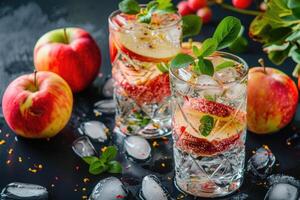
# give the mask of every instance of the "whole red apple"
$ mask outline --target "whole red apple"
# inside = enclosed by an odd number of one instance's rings
[[[86,88],[97,76],[101,62],[101,53],[95,41],[88,32],[80,28],[66,28],[64,29],[59,29],[53,30],[43,35],[36,44],[34,50],[34,62],[35,66],[38,71],[51,71],[58,74],[68,82],[73,92],[79,92]]]
[[[66,81],[56,74],[51,72],[38,72],[33,74],[22,75],[9,84],[3,95],[2,104],[3,114],[8,125],[18,135],[28,138],[48,138],[55,135],[64,128],[70,118],[73,104],[73,96],[70,88]]]
[[[295,84],[291,78],[279,70],[273,68],[263,67],[254,67],[249,70],[248,81],[248,92],[247,115],[248,129],[255,133],[262,134],[275,132],[286,126],[292,119],[295,113],[298,101],[298,90]]]

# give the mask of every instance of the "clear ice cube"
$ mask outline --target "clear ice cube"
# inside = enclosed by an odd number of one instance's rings
[[[254,178],[263,179],[267,177],[271,172],[274,166],[276,159],[275,157],[269,148],[262,146],[264,147],[260,147],[255,153],[248,161],[247,170]]]
[[[244,98],[246,95],[247,89],[246,91],[247,87],[246,84],[239,83],[235,83],[230,85],[229,85],[225,92],[225,96],[231,99],[233,99]]]
[[[89,138],[86,136],[81,136],[73,142],[72,148],[75,153],[80,157],[95,156],[97,154],[94,147],[91,142]]]
[[[144,177],[142,183],[142,187],[140,195],[144,200],[166,200],[170,199],[170,196],[168,192],[165,187],[161,184],[160,180],[154,175],[148,175]]]
[[[1,200],[12,200],[16,199],[33,200],[47,200],[48,198],[48,192],[46,188],[42,186],[33,184],[23,183],[15,182],[7,185],[2,191],[0,197]]]
[[[227,67],[229,68],[225,68],[215,72],[214,74],[214,78],[218,79],[219,81],[223,83],[227,83],[237,80],[238,77],[239,79],[239,75],[236,69],[232,67]]]
[[[219,86],[219,85],[216,80],[212,79],[214,78],[208,75],[203,75],[205,74],[201,75],[196,78],[196,82],[195,83],[200,85],[207,86]]]
[[[297,200],[298,194],[298,188],[292,185],[285,183],[280,183],[273,185],[268,191],[265,197],[265,200]]]
[[[108,137],[109,130],[102,122],[98,121],[88,121],[90,122],[86,122],[82,123],[78,129],[78,130],[82,135],[86,135],[93,140],[100,142],[104,142],[107,141]]]
[[[124,148],[127,154],[132,158],[138,160],[145,160],[149,158],[151,154],[151,147],[148,141],[142,137],[138,136],[128,136],[124,141]]]
[[[100,112],[102,113],[111,114],[115,113],[116,105],[115,101],[112,99],[108,100],[103,100],[99,101],[94,104],[94,111]]]
[[[109,78],[105,83],[103,87],[102,92],[104,96],[104,97],[111,98],[113,97],[114,87],[114,80],[111,78]]]
[[[108,177],[98,182],[96,186],[94,188],[89,198],[89,200],[119,200],[126,199],[128,195],[128,191],[127,191],[122,183],[118,178],[114,177]]]

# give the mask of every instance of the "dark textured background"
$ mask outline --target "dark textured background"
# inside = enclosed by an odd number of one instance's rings
[[[108,31],[107,18],[110,13],[117,8],[118,0],[103,1],[89,0],[71,0],[31,1],[1,0],[0,5],[0,94],[2,94],[9,82],[19,75],[33,72],[32,53],[35,42],[40,36],[51,29],[68,26],[80,26],[90,31],[101,48],[103,60],[101,70],[104,75],[103,78],[99,78],[85,91],[75,96],[75,105],[73,115],[69,124],[60,134],[49,141],[43,140],[28,140],[15,137],[13,133],[7,126],[0,111],[0,140],[4,139],[6,143],[0,146],[0,188],[13,181],[35,183],[47,187],[51,195],[51,199],[59,200],[68,199],[80,199],[84,196],[89,194],[97,182],[110,174],[95,176],[89,175],[87,165],[72,152],[71,145],[73,140],[79,136],[77,128],[81,122],[95,119],[106,123],[112,130],[113,126],[113,116],[103,116],[97,117],[92,113],[93,103],[101,99],[101,86],[111,70],[108,52]],[[143,175],[154,173],[161,178],[174,198],[182,195],[173,186],[173,163],[171,147],[171,141],[158,141],[161,147],[153,149],[153,157],[149,162],[137,164],[127,160],[121,150],[118,159],[123,163],[124,169],[123,174],[119,176],[135,196],[138,192]],[[300,178],[300,163],[299,159],[300,153],[300,146],[289,147],[285,144],[287,138],[298,132],[297,125],[300,119],[299,111],[293,122],[286,128],[278,133],[268,136],[257,136],[249,133],[247,139],[247,158],[252,154],[251,152],[262,145],[267,144],[276,156],[278,165],[274,172],[282,173]],[[244,193],[249,195],[248,199],[263,199],[266,192],[265,188],[250,182],[247,175],[246,179],[239,193]],[[204,27],[198,39],[209,37],[213,31],[215,26],[224,16],[234,14],[219,8],[213,7],[214,14],[212,23]],[[248,52],[239,55],[246,60],[250,66],[256,66],[258,58],[263,57],[267,60],[261,49],[260,45],[251,41]],[[289,61],[278,68],[290,74],[294,66],[293,62]],[[43,164],[43,169],[34,174],[27,170],[37,164]],[[247,28],[252,17],[237,15]],[[98,151],[104,145],[95,144]],[[85,177],[91,180],[86,183],[82,182]],[[165,168],[161,167],[161,163],[166,163]],[[9,149],[13,149],[13,153],[9,154]],[[194,199],[191,197],[184,197],[184,199]],[[17,160],[22,157],[22,163]],[[267,61],[268,66],[273,66]],[[231,199],[230,196],[224,199]],[[11,163],[7,164],[8,159]]]

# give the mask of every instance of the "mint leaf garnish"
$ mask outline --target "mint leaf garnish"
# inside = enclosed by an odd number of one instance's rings
[[[107,171],[111,173],[120,173],[122,172],[122,168],[121,164],[117,161],[114,160],[117,154],[117,148],[114,146],[109,146],[102,154],[99,158],[94,156],[83,157],[83,159],[88,165],[89,163],[89,173],[94,174],[92,175],[97,175]]]
[[[171,67],[174,68],[178,69],[181,68],[186,67],[193,63],[194,62],[194,58],[191,56],[187,54],[179,53],[181,54],[179,54],[173,59],[172,59],[171,63]]]
[[[218,43],[218,48],[219,50],[227,47],[233,42],[235,41],[239,34],[242,26],[240,21],[238,18],[230,16],[224,18],[217,27],[214,33],[213,37]]]
[[[170,72],[169,71],[169,66],[167,64],[163,63],[159,63],[156,65],[159,70],[164,73]]]
[[[194,71],[195,71],[199,74],[203,74],[211,76],[213,76],[214,72],[214,68],[212,62],[210,60],[201,58],[202,59],[199,59],[197,63],[194,67]]]
[[[202,22],[200,17],[196,15],[187,15],[182,17],[182,21],[183,25],[182,24],[183,30],[183,38],[187,37],[191,37],[199,34],[202,26]]]
[[[230,67],[232,67],[236,64],[232,61],[226,61],[220,64],[215,67],[215,71],[219,71],[219,70]]]
[[[200,123],[199,130],[201,135],[206,137],[210,134],[214,127],[214,119],[213,117],[208,115],[203,115],[205,116],[201,117],[200,121],[201,125]]]
[[[124,0],[119,3],[119,9],[122,13],[129,14],[135,14],[139,13],[141,8],[140,7],[138,2],[134,0]]]
[[[200,57],[205,57],[210,55],[217,50],[218,42],[217,43],[216,39],[212,38],[209,38],[205,40],[202,45],[200,51],[198,56],[197,54],[197,57],[202,56]]]

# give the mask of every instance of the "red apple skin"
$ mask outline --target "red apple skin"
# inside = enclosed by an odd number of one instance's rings
[[[298,90],[293,80],[288,76],[279,70],[272,68],[265,68],[265,73],[263,67],[254,67],[249,70],[248,81],[248,94],[247,113],[247,117],[248,129],[253,132],[258,134],[262,134],[271,133],[275,132],[286,126],[292,119],[296,111],[298,100]]]
[[[4,93],[2,101],[3,114],[8,125],[16,134],[28,138],[48,138],[54,136],[62,130],[69,120],[72,112],[73,100],[72,92],[66,81],[56,74],[51,72],[37,72],[36,81],[39,89],[36,89],[34,82],[34,74],[22,75],[9,84]]]
[[[99,71],[101,60],[101,53],[95,41],[87,31],[79,28],[66,28],[66,32],[67,40],[64,33],[64,29],[57,29],[44,34],[37,42],[34,49],[34,60],[35,68],[39,71],[50,71],[56,73],[66,80],[73,92],[79,92],[85,89],[96,77]]]

